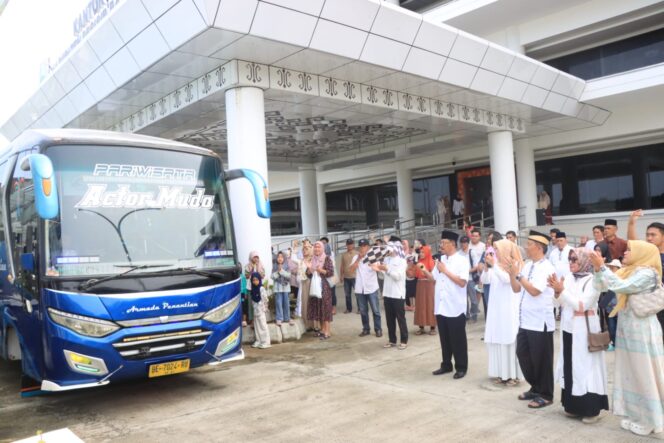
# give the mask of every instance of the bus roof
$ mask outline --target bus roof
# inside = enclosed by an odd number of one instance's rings
[[[145,135],[96,130],[62,128],[64,129],[38,129],[26,131],[16,138],[0,156],[4,157],[37,146],[41,147],[55,145],[96,145],[146,147],[170,150],[191,152],[196,154],[217,156],[214,152],[208,149],[174,141]]]

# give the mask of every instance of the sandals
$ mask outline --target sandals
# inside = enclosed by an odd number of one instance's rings
[[[407,348],[407,344],[403,343],[402,343],[400,344],[399,344],[397,348],[399,349],[397,350],[405,350]]]
[[[331,337],[332,336],[328,335],[321,334],[319,337],[320,340],[322,341],[330,339]]]
[[[653,429],[652,427],[646,427],[637,423],[633,422],[631,422],[629,428],[629,430],[633,433],[637,435],[644,436],[646,436],[652,433]]]
[[[539,397],[534,398],[528,405],[529,408],[533,409],[537,409],[545,407],[551,405],[553,402],[549,400],[546,400],[541,397],[537,396]]]
[[[389,343],[389,342],[384,345],[383,344],[383,348],[390,348],[398,346],[394,343]]]
[[[504,382],[504,384],[505,386],[510,387],[514,387],[519,385],[519,381],[514,379],[510,379]]]
[[[423,335],[424,333],[424,328],[421,328],[414,333],[416,335]]]
[[[428,334],[428,335],[432,336],[437,334],[435,329],[431,329]]]
[[[518,396],[518,399],[523,401],[528,400],[532,400],[539,397],[538,395],[532,392],[528,391],[526,391]]]

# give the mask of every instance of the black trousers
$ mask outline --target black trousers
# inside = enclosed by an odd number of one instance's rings
[[[545,328],[544,332],[527,330],[520,328],[517,335],[517,345],[516,354],[525,379],[531,386],[530,392],[536,394],[546,400],[553,400],[554,387],[553,368],[554,355],[553,348],[553,331],[549,332]]]
[[[404,299],[399,299],[384,297],[384,302],[385,314],[388,332],[389,342],[395,344],[396,344],[396,323],[398,323],[400,332],[400,342],[407,345],[408,339],[408,330],[405,316]]]
[[[450,370],[454,369],[458,372],[467,372],[468,366],[467,338],[466,333],[466,317],[464,313],[457,317],[448,317],[440,315],[436,315],[438,330],[442,353],[442,359],[441,368],[445,370]],[[454,360],[454,367],[452,363],[452,357]]]

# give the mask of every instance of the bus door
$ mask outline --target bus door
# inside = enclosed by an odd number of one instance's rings
[[[21,344],[23,372],[34,380],[41,380],[42,376],[43,361],[41,303],[38,266],[39,260],[38,233],[39,219],[35,208],[32,172],[22,170],[21,165],[23,159],[33,152],[23,152],[18,158],[10,182],[8,205],[9,213],[9,235],[14,274],[9,279],[14,284],[10,286],[9,302],[11,306],[11,315],[16,323]]]

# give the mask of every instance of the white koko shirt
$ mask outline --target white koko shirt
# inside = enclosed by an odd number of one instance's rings
[[[434,309],[435,315],[441,315],[447,317],[456,317],[466,313],[467,307],[467,298],[466,285],[460,287],[444,274],[438,271],[437,264],[432,273],[435,280],[435,290]],[[448,270],[454,275],[468,282],[469,278],[470,263],[467,257],[457,252],[449,257],[445,255],[441,256],[441,262],[445,264]]]
[[[361,261],[359,264],[356,272],[354,293],[359,294],[371,294],[379,290],[379,287],[377,278],[377,274],[370,266],[370,265]],[[357,254],[350,263],[354,264],[358,259],[363,261],[364,257],[360,258]]]
[[[535,263],[531,260],[527,261],[521,273],[524,279],[528,280],[537,290],[541,291],[540,295],[536,296],[530,295],[526,290],[522,288],[519,314],[520,324],[520,328],[527,330],[543,332],[546,324],[547,333],[555,331],[555,320],[553,312],[553,305],[554,291],[547,283],[547,278],[556,272],[553,266],[546,258],[543,258]]]

